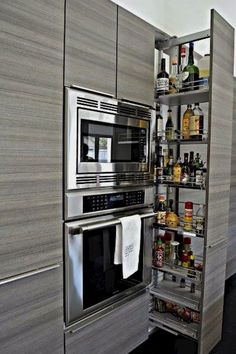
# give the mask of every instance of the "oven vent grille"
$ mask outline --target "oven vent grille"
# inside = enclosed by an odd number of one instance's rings
[[[151,112],[148,110],[138,108],[137,111],[137,117],[140,118],[149,118],[150,120],[151,116]]]
[[[136,115],[136,108],[124,106],[119,106],[119,113],[122,114],[136,117],[137,113]]]
[[[103,110],[107,111],[116,112],[117,114],[118,110],[118,109],[117,105],[108,103],[106,102],[100,102],[100,109]]]
[[[98,101],[96,100],[86,98],[82,97],[77,97],[77,103],[78,105],[87,106],[89,107],[98,108]]]
[[[143,182],[147,183],[152,182],[151,178],[149,173],[120,173],[118,174],[114,174],[92,175],[81,175],[76,177],[76,181],[77,185],[86,186],[84,185],[103,186],[117,186],[125,184],[133,185],[131,184],[139,184]]]

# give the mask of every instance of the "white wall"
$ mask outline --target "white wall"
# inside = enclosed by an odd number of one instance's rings
[[[179,0],[181,1],[173,0],[114,0],[112,1],[132,12],[158,28],[171,35],[180,36],[204,30],[210,28],[210,9],[213,8],[217,11],[236,29],[236,0]],[[194,48],[202,54],[209,52],[209,48],[207,43],[202,43],[203,45],[199,42],[198,46]],[[236,60],[236,43],[235,45],[235,62]],[[235,64],[235,71],[234,75],[236,76],[236,61]]]

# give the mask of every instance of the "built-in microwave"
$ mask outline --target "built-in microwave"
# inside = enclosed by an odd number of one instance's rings
[[[64,235],[65,249],[65,319],[67,327],[74,323],[82,321],[97,315],[101,316],[103,312],[110,311],[114,306],[118,306],[125,301],[129,301],[130,297],[138,296],[141,290],[145,290],[151,279],[152,246],[153,218],[154,214],[152,208],[146,208],[138,211],[131,211],[114,215],[112,214],[65,223],[65,231]],[[114,264],[114,256],[116,232],[116,227],[120,222],[120,217],[126,216],[135,214],[139,215],[141,220],[141,240],[138,270],[126,279],[122,278],[122,265]]]
[[[72,88],[65,88],[65,175],[66,189],[70,190],[82,188],[116,186],[140,184],[145,184],[150,183],[150,121],[153,114],[153,110],[143,106],[120,102],[112,98]]]

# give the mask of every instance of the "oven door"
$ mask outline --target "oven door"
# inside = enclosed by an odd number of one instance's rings
[[[150,120],[132,118],[127,116],[103,112],[90,108],[89,109],[77,104],[77,92],[74,90],[66,92],[66,147],[66,182],[68,190],[78,188],[78,182],[85,176],[85,180],[90,176],[104,174],[110,178],[107,174],[122,173],[141,173],[149,172],[149,140]]]
[[[140,213],[142,223],[140,257],[138,271],[125,280],[122,276],[122,265],[114,265],[114,255],[116,231],[116,227],[119,223],[119,218],[109,215],[105,218],[96,218],[67,223],[65,225],[65,282],[66,286],[65,291],[66,324],[67,326],[103,309],[107,312],[107,307],[130,296],[144,288],[150,283],[151,277],[152,243],[152,216],[154,215],[151,208]]]

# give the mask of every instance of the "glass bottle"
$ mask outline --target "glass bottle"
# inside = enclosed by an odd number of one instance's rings
[[[188,183],[189,181],[190,175],[189,166],[188,157],[188,153],[184,153],[184,161],[182,165],[181,176],[181,182],[184,183]]]
[[[156,157],[156,161],[154,163],[154,183],[156,183],[161,180],[162,180],[163,176],[163,170],[164,160],[164,156],[162,154],[162,148],[160,145],[158,148],[158,153]]]
[[[199,234],[203,235],[204,233],[204,226],[205,214],[205,210],[204,205],[200,205],[199,209],[197,210],[196,217],[196,233]]]
[[[157,105],[156,108],[156,119],[157,139],[160,140],[162,139],[163,135],[163,118],[161,114],[160,113],[160,105]]]
[[[203,125],[204,115],[202,110],[199,105],[199,103],[195,103],[195,105],[193,109],[193,114],[190,118],[190,122],[189,126],[190,132],[190,138],[194,140],[201,140],[203,135]]]
[[[186,203],[185,201],[184,218],[184,230],[189,231],[193,230],[192,229],[193,215],[193,203],[191,201],[187,201]]]
[[[156,217],[157,219],[157,223],[161,225],[165,225],[166,221],[166,212],[165,197],[164,195],[160,195],[159,197],[159,201],[157,213]]]
[[[171,266],[177,266],[178,264],[178,252],[179,242],[177,241],[171,241],[171,253],[170,258],[171,262]]]
[[[161,61],[161,70],[158,74],[157,77],[157,91],[156,89],[157,95],[159,95],[168,94],[169,90],[169,75],[166,71],[166,65],[165,58],[162,58]]]
[[[187,140],[188,139],[190,138],[190,118],[193,114],[192,105],[190,104],[188,104],[186,109],[183,115],[182,122],[182,138]]]
[[[182,182],[181,181],[181,158],[179,157],[173,167],[173,182],[178,183]]]
[[[169,93],[172,94],[177,92],[176,83],[178,71],[177,62],[177,57],[173,57],[171,63],[171,73],[169,79]]]
[[[180,52],[181,60],[180,58],[179,73],[177,76],[176,85],[177,91],[182,91],[183,79],[183,69],[185,68],[186,64],[186,49],[185,47],[181,47]]]
[[[173,140],[174,138],[174,126],[172,118],[172,110],[170,109],[168,109],[168,115],[166,124],[165,129],[166,140]]]
[[[155,247],[154,254],[154,265],[157,267],[163,267],[164,261],[164,250],[162,246],[162,242],[161,239],[158,239],[158,240]]]
[[[183,87],[184,91],[193,90],[197,89],[198,87],[199,74],[199,70],[197,66],[195,65],[194,64],[194,54],[193,56],[194,50],[194,44],[195,43],[191,42],[189,44],[189,52],[188,63],[183,70]]]
[[[169,152],[169,157],[165,172],[165,175],[166,181],[172,181],[173,177],[173,149],[170,149]]]
[[[195,168],[194,153],[193,151],[190,151],[189,164],[189,178],[190,176],[189,181],[192,183],[196,182],[195,181]]]
[[[196,153],[195,164],[195,184],[199,186],[202,186],[203,182],[203,164],[204,166],[203,162],[200,157],[199,153]]]

